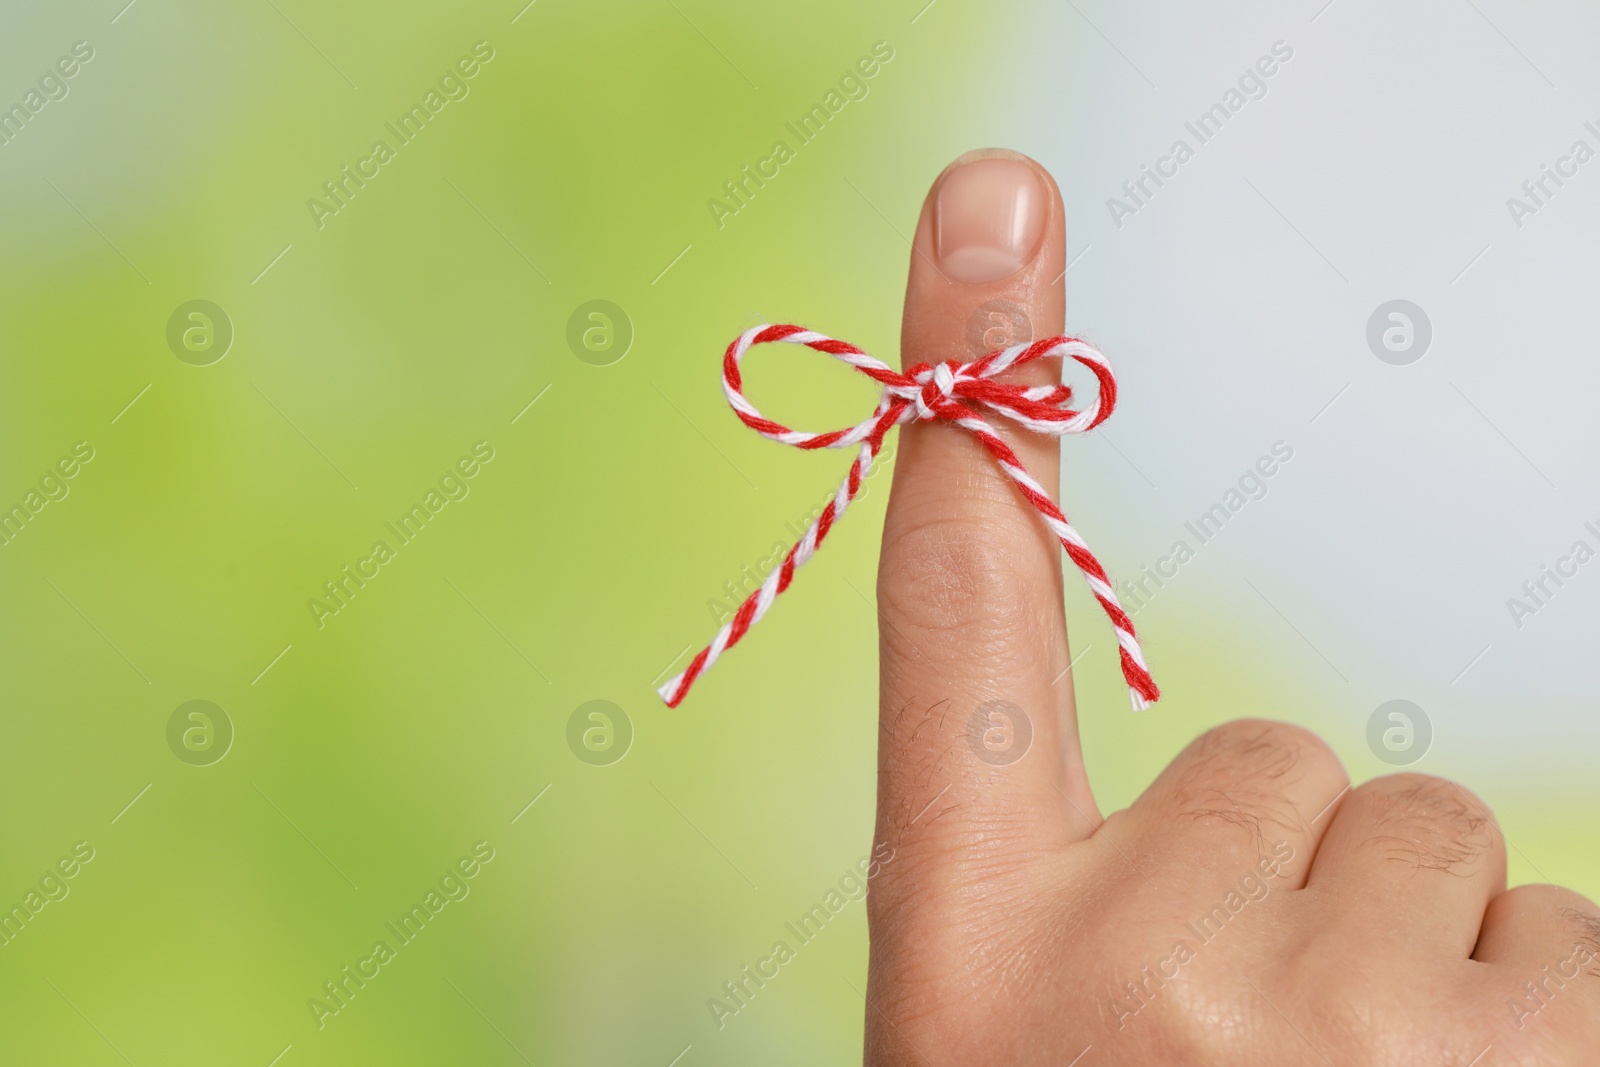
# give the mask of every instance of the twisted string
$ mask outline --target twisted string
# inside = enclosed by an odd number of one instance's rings
[[[744,424],[769,439],[801,449],[856,448],[856,456],[838,490],[794,547],[683,671],[657,690],[669,708],[682,702],[694,682],[765,615],[778,595],[789,587],[796,569],[810,560],[858,492],[892,426],[915,421],[946,421],[962,428],[978,440],[1036,510],[1081,573],[1111,623],[1118,640],[1121,665],[1135,711],[1144,709],[1161,695],[1146,665],[1132,621],[1118,602],[1107,573],[1075,529],[980,412],[984,408],[1036,433],[1059,436],[1090,431],[1110,416],[1116,401],[1116,382],[1105,356],[1082,340],[1061,336],[993,351],[969,363],[921,363],[899,372],[853,345],[795,325],[767,325],[744,331],[725,351],[722,386],[729,404]],[[799,344],[831,355],[878,382],[883,388],[874,413],[856,425],[824,433],[800,432],[765,418],[744,395],[739,365],[752,346],[775,342]],[[1065,385],[1017,386],[992,380],[1012,368],[1044,357],[1069,357],[1093,372],[1099,385],[1094,400],[1078,411],[1069,407],[1073,391]]]

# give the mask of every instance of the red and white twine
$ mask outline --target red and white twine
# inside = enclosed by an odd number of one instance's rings
[[[769,325],[748,329],[726,349],[723,366],[723,391],[742,422],[768,439],[802,449],[858,448],[846,478],[802,538],[684,671],[657,690],[668,707],[677,707],[696,680],[765,615],[777,597],[788,588],[798,567],[809,561],[858,492],[891,427],[902,423],[943,420],[965,429],[979,441],[1037,511],[1081,573],[1116,631],[1122,668],[1135,710],[1144,709],[1161,695],[1147,667],[1132,622],[1119,603],[1106,572],[1069,521],[978,410],[984,407],[1036,433],[1058,436],[1090,431],[1110,416],[1116,402],[1116,382],[1106,358],[1082,339],[1060,336],[994,351],[972,362],[920,363],[900,373],[853,345],[795,325]],[[873,415],[852,427],[823,433],[796,431],[764,417],[743,394],[739,363],[754,345],[777,342],[800,344],[831,355],[881,384],[883,390]],[[1093,372],[1099,385],[1095,399],[1081,410],[1071,410],[1072,390],[1063,384],[1028,387],[998,383],[993,378],[1014,367],[1045,357],[1069,357]]]

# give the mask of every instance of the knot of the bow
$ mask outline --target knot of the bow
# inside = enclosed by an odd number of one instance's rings
[[[958,383],[970,379],[970,375],[963,374],[969,367],[950,360],[933,365],[919,364],[909,370],[907,376],[921,387],[916,391],[914,400],[918,419],[927,421],[942,418],[948,418],[962,410],[958,405],[953,408]]]

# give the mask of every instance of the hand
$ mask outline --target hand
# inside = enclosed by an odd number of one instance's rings
[[[877,840],[888,861],[871,883],[866,1062],[881,1067],[1003,1065],[1467,1065],[1600,1063],[1600,909],[1574,892],[1546,885],[1505,890],[1505,845],[1491,812],[1458,785],[1416,774],[1392,775],[1352,789],[1337,756],[1313,734],[1288,724],[1241,720],[1208,732],[1183,751],[1130,809],[1101,817],[1087,782],[1077,728],[1064,614],[1062,551],[1032,510],[967,433],[945,424],[903,426],[880,562],[881,706]],[[968,319],[988,300],[1008,300],[1027,315],[1034,338],[1062,333],[1065,236],[1059,192],[1044,169],[1013,153],[989,152],[964,156],[935,182],[917,227],[903,325],[903,363],[973,358]],[[990,748],[969,742],[969,718],[991,700],[1023,708],[1032,732],[1024,757],[1008,761],[1006,711],[998,710]],[[1000,427],[1028,468],[1053,495],[1059,484],[1059,442]],[[1050,381],[1061,369],[1033,364],[1015,372],[1031,385]],[[1031,339],[993,334],[989,348]]]

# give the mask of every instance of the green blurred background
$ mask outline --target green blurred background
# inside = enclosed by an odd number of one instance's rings
[[[1512,842],[1512,881],[1553,879],[1600,892],[1588,677],[1483,664],[1450,681],[1483,642],[1510,642],[1499,599],[1566,537],[1559,520],[1480,584],[1475,631],[1396,648],[1456,611],[1402,586],[1396,639],[1371,637],[1386,606],[1339,600],[1357,566],[1330,529],[1383,525],[1367,502],[1405,489],[1347,458],[1336,417],[1387,397],[1427,414],[1438,393],[1388,394],[1360,333],[1371,304],[1405,292],[1465,315],[1481,299],[1445,283],[1481,240],[1440,254],[1439,278],[1391,293],[1411,264],[1377,245],[1346,256],[1346,292],[1237,181],[1251,151],[1282,162],[1297,119],[1339,92],[1339,49],[1358,49],[1373,12],[1220,5],[1210,18],[1097,4],[598,2],[319,5],[300,0],[7,3],[0,43],[0,104],[19,102],[81,40],[94,54],[0,151],[0,504],[20,503],[79,441],[94,453],[0,552],[5,708],[0,760],[0,906],[64,884],[0,949],[0,1061],[71,1064],[815,1064],[859,1059],[866,943],[863,908],[853,904],[738,1016],[717,1027],[705,1003],[870,850],[875,741],[874,562],[888,476],[882,474],[777,610],[672,713],[651,691],[716,629],[709,605],[837,484],[844,457],[804,455],[759,441],[727,414],[716,380],[721,347],[756,321],[801,321],[893,357],[911,228],[929,181],[960,151],[998,142],[1035,154],[1062,180],[1074,242],[1071,316],[1122,368],[1127,411],[1108,427],[1119,443],[1069,442],[1068,507],[1115,574],[1136,572],[1281,435],[1306,455],[1231,545],[1210,550],[1139,616],[1168,702],[1130,717],[1102,618],[1076,582],[1069,593],[1087,750],[1103,808],[1125,805],[1204,726],[1248,712],[1305,721],[1331,738],[1358,779],[1387,770],[1365,745],[1367,715],[1383,700],[1408,696],[1433,712],[1434,749],[1418,769],[1464,777],[1495,805]],[[1249,130],[1192,165],[1197,176],[1120,231],[1102,202],[1275,38],[1287,35],[1303,55]],[[829,361],[770,357],[751,365],[756,399],[788,423],[819,429],[854,421],[874,400],[866,385]],[[774,180],[720,226],[707,204],[881,41],[894,56]],[[473,848],[494,858],[334,1015],[307,1007]],[[477,446],[491,456],[410,544],[387,530]],[[169,345],[169,319],[195,299],[219,306],[233,332],[226,354]],[[491,56],[403,147],[387,129],[476,47]],[[307,203],[382,138],[396,153],[320,227]],[[383,539],[396,551],[336,615],[317,621],[307,604]],[[581,759],[568,723],[590,701],[608,701],[625,757]],[[627,350],[574,351],[568,320],[589,301],[606,300]],[[1495,732],[1529,675],[1556,691],[1515,706],[1521,749]],[[1190,421],[1191,405],[1228,397],[1236,414],[1221,431]],[[1481,434],[1475,480],[1520,469]],[[46,876],[81,841],[94,855],[60,883]],[[1228,380],[1253,364],[1269,386],[1246,400]],[[1358,387],[1324,421],[1306,422],[1346,379]],[[1251,323],[1280,312],[1302,326],[1254,337]],[[1212,212],[1208,183],[1225,179],[1234,216]],[[197,699],[222,709],[203,722],[174,712]],[[1271,612],[1237,578],[1251,572]]]

